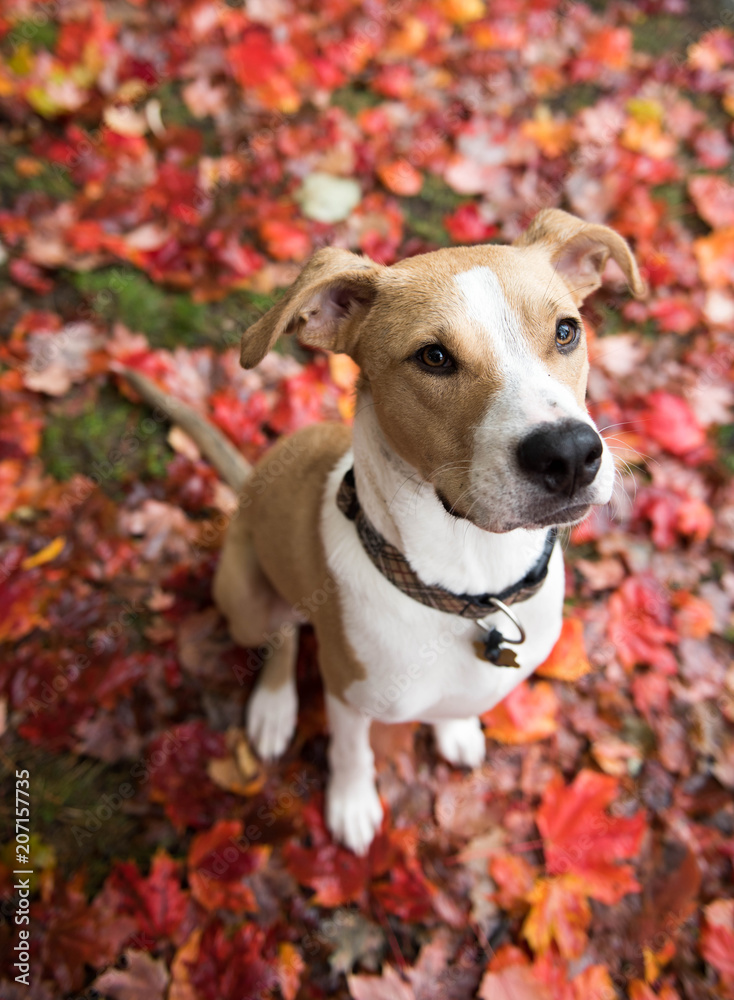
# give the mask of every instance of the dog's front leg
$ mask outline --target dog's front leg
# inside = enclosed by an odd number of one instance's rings
[[[326,705],[330,736],[328,756],[330,767],[326,803],[326,822],[333,836],[357,854],[365,855],[382,821],[383,811],[375,785],[374,758],[369,739],[371,719],[327,692]]]
[[[476,767],[486,759],[486,744],[484,734],[478,717],[470,717],[463,719],[442,720],[434,723],[433,727],[437,745],[440,752],[445,759],[456,766]]]

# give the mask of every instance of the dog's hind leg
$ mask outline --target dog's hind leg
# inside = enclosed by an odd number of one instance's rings
[[[228,622],[231,635],[240,646],[265,649],[265,658],[255,690],[249,700],[246,715],[247,731],[254,748],[263,759],[272,759],[281,755],[287,747],[295,728],[297,712],[295,669],[298,646],[298,629],[294,611],[275,590],[260,566],[253,546],[246,511],[240,510],[229,526],[214,580],[213,591],[215,602]]]

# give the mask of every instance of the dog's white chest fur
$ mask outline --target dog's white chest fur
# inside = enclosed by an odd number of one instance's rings
[[[560,546],[554,550],[545,584],[535,596],[512,608],[527,632],[526,643],[515,648],[520,668],[498,667],[478,657],[474,645],[488,630],[478,623],[430,608],[407,596],[383,576],[365,553],[355,528],[336,506],[336,495],[341,479],[354,460],[350,451],[331,473],[324,496],[321,525],[328,564],[339,586],[339,597],[346,633],[358,659],[369,668],[367,678],[354,681],[344,693],[348,702],[363,714],[388,722],[415,720],[430,722],[475,716],[493,707],[545,659],[560,633],[563,597],[563,564]],[[501,613],[485,619],[512,639],[516,629]],[[496,582],[496,590],[521,577],[528,566],[505,567],[505,579]]]

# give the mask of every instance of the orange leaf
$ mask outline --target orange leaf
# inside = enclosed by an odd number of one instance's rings
[[[386,188],[396,194],[408,197],[416,195],[420,192],[423,182],[423,178],[420,172],[413,167],[407,160],[401,159],[381,166],[377,171],[378,176]]]
[[[734,227],[728,227],[694,241],[693,246],[694,252],[697,259],[699,272],[704,283],[713,287],[730,287],[734,281]]]
[[[645,820],[642,812],[631,818],[609,816],[605,811],[617,795],[619,784],[617,779],[584,768],[576,777],[572,785],[566,787],[561,776],[557,775],[547,787],[536,816],[536,822],[543,837],[547,871],[551,874],[575,873],[585,881],[587,894],[610,905],[617,902],[627,893],[641,891],[630,864],[616,864],[619,860],[637,856],[645,830]]]
[[[485,16],[485,4],[484,0],[443,0],[442,7],[443,12],[447,19],[456,24],[463,24],[480,19]]]
[[[514,744],[522,744],[541,740],[555,733],[557,726],[556,716],[559,703],[551,685],[543,681],[531,685],[526,681],[519,685],[497,706],[482,716],[489,737],[503,743]]]
[[[715,617],[710,604],[702,598],[696,596],[686,591],[678,591],[673,596],[673,603],[675,610],[673,618],[674,625],[679,634],[684,637],[702,639],[708,637],[715,627]]]
[[[532,140],[544,155],[550,158],[557,158],[569,149],[573,141],[573,126],[567,121],[552,118],[549,113],[543,114],[537,111],[535,119],[523,123],[521,127],[522,133]]]
[[[552,878],[540,878],[526,897],[532,908],[523,925],[522,932],[535,952],[539,954],[547,952],[554,940],[562,956],[568,959],[578,958],[584,951],[587,941],[587,931],[591,918],[591,912],[585,891],[585,884],[577,875],[565,874]]]
[[[571,981],[574,990],[575,1000],[588,1000],[588,998],[611,998],[615,996],[616,992],[607,967],[602,965],[588,966],[576,977]]]
[[[491,857],[488,866],[489,873],[498,886],[498,891],[494,895],[495,900],[504,910],[511,910],[517,905],[518,901],[523,901],[532,889],[535,877],[535,870],[525,859],[518,855],[508,854],[502,854]]]
[[[632,33],[627,27],[604,27],[588,38],[586,47],[582,54],[583,58],[614,70],[623,70],[628,66],[632,49]]]
[[[278,948],[277,973],[280,990],[285,1000],[294,1000],[298,992],[302,974],[306,967],[300,954],[293,944],[289,942],[281,942]]]
[[[564,681],[575,681],[590,672],[592,668],[588,660],[585,648],[582,622],[577,619],[566,619],[563,623],[561,634],[559,638],[546,661],[537,669],[536,673],[541,676]]]
[[[630,1000],[657,1000],[657,996],[653,990],[643,981],[638,979],[631,982],[629,988],[629,992]]]
[[[197,927],[191,934],[184,944],[175,954],[171,967],[171,981],[168,993],[168,1000],[198,1000],[198,994],[191,982],[190,976],[192,969],[196,967],[199,958],[202,929]]]

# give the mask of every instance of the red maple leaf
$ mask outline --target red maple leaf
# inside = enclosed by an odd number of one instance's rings
[[[566,787],[561,776],[557,775],[547,787],[536,817],[537,826],[543,837],[547,872],[556,875],[572,873],[581,877],[590,896],[608,904],[618,902],[625,894],[641,890],[631,865],[618,862],[636,856],[646,829],[644,816],[641,812],[631,818],[610,816],[606,811],[617,795],[620,784],[616,778],[585,769],[577,775],[572,785]]]
[[[66,882],[58,880],[48,901],[39,906],[34,916],[48,928],[42,949],[43,966],[58,984],[64,994],[81,989],[86,980],[85,965],[99,968],[114,961],[123,944],[135,932],[135,921],[121,912],[121,901],[118,893],[111,885],[107,884],[92,903],[88,903],[84,887],[84,874],[79,872]]]
[[[198,954],[189,974],[190,982],[196,991],[193,995],[199,1000],[254,1000],[259,997],[268,996],[278,987],[279,978],[277,969],[265,955],[272,950],[264,932],[253,924],[243,924],[234,931],[216,921],[207,925],[200,939]]]
[[[246,910],[255,911],[257,906],[253,892],[244,879],[266,863],[271,851],[269,846],[242,846],[243,823],[238,820],[220,820],[209,830],[197,835],[192,842],[188,858],[189,880],[194,898],[207,910],[221,908],[240,913]]]
[[[190,929],[192,913],[189,893],[181,886],[181,866],[163,850],[159,850],[153,858],[149,875],[143,877],[134,862],[118,862],[108,880],[120,896],[120,909],[135,920],[140,938],[137,945],[150,949],[157,943],[169,938],[178,943],[182,942]]]
[[[702,448],[706,443],[706,435],[696,418],[688,403],[682,397],[660,390],[647,395],[646,406],[642,416],[641,430],[667,451],[676,456],[685,456]]]
[[[677,663],[667,644],[676,642],[678,636],[672,627],[672,612],[667,594],[655,578],[650,575],[629,576],[609,599],[609,615],[607,633],[610,641],[614,644],[619,661],[628,671],[639,664],[648,664],[668,676],[677,673]]]

